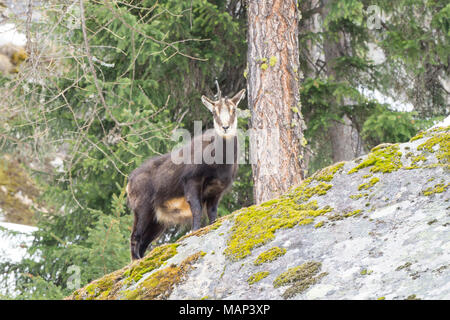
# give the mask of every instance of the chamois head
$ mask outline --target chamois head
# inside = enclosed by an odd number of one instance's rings
[[[218,91],[218,101],[213,101],[205,96],[201,98],[203,104],[212,112],[214,119],[214,127],[217,134],[225,138],[231,137],[236,135],[237,125],[237,107],[239,103],[245,95],[245,89],[243,89],[231,98],[226,97],[222,97],[220,89],[216,79],[216,83]]]

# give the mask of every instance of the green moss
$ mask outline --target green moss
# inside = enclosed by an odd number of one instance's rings
[[[378,298],[376,299],[378,300],[385,300],[385,297],[383,296]]]
[[[333,209],[326,207],[319,209],[316,200],[308,203],[303,203],[314,195],[323,195],[332,186],[322,183],[314,187],[308,187],[311,180],[305,182],[300,186],[284,196],[264,203],[239,210],[235,214],[235,219],[228,242],[228,246],[223,253],[234,260],[242,259],[250,254],[252,249],[262,245],[272,240],[277,230],[287,228],[291,228],[298,225],[303,225],[313,223],[314,217],[325,214]]]
[[[193,268],[193,264],[201,257],[204,256],[204,252],[198,252],[184,259],[178,266],[173,264],[168,267],[153,273],[140,283],[135,290],[122,292],[125,298],[136,300],[142,300],[165,299],[169,297],[175,285],[181,283],[185,279],[187,272]]]
[[[423,132],[420,132],[415,136],[410,139],[410,142],[412,142],[423,138],[426,132],[425,131],[421,131]]]
[[[366,190],[372,187],[377,183],[378,183],[380,179],[377,177],[373,177],[368,183],[364,183],[358,186],[358,190]]]
[[[274,247],[272,248],[267,250],[261,253],[254,262],[254,265],[260,265],[264,263],[270,262],[275,260],[286,253],[286,249],[284,248]]]
[[[358,215],[363,211],[360,209],[356,210],[355,210],[351,212],[344,214],[344,217],[351,217],[357,215]]]
[[[315,228],[319,228],[323,226],[325,222],[323,221],[321,221],[314,226]]]
[[[295,201],[300,202],[305,202],[309,200],[312,196],[319,195],[317,196],[325,195],[330,188],[332,188],[332,185],[321,182],[319,184],[313,187],[304,187],[306,188],[299,187],[296,189],[294,189],[294,193],[297,193],[297,196],[295,197]]]
[[[303,264],[299,266],[291,268],[281,274],[274,280],[273,285],[276,288],[283,286],[290,285],[282,295],[282,297],[286,299],[304,291],[319,281],[323,277],[327,275],[327,273],[322,273],[317,275],[321,268],[321,263],[312,261]]]
[[[330,221],[334,221],[332,222],[342,220],[345,218],[340,214],[333,214],[335,215],[328,216],[328,220]]]
[[[264,63],[262,65],[261,63],[261,68],[262,70],[266,70],[268,68],[268,64]]]
[[[123,269],[121,269],[92,282],[88,285],[83,288],[79,289],[72,294],[68,299],[83,300],[91,300],[95,299],[100,300],[107,300],[113,291],[114,293],[117,288],[116,285],[120,278],[122,273]]]
[[[176,248],[180,245],[178,244],[170,244],[166,245],[160,246],[152,250],[147,256],[140,260],[135,261],[123,275],[125,277],[124,284],[132,281],[136,282],[140,280],[143,275],[158,268],[167,260],[173,257],[177,252]]]
[[[202,236],[210,232],[219,228],[225,220],[229,219],[230,217],[229,215],[218,218],[214,223],[197,230],[186,235],[177,240],[177,244],[187,238],[194,236]]]
[[[275,66],[276,62],[277,62],[277,58],[275,56],[271,56],[269,60],[269,64],[271,67]]]
[[[345,165],[345,162],[340,162],[336,164],[325,168],[319,171],[312,176],[312,180],[313,179],[317,181],[323,181],[327,182],[331,181],[336,173],[337,172]]]
[[[359,273],[362,275],[369,275],[373,273],[373,271],[371,270],[364,269]]]
[[[438,193],[442,193],[447,189],[450,184],[450,183],[446,185],[443,183],[439,183],[434,186],[426,189],[422,192],[424,194],[422,195],[429,196]]]
[[[416,165],[420,162],[424,162],[426,161],[426,157],[423,155],[420,155],[416,156],[412,156],[411,159],[411,165]]]
[[[135,261],[132,264],[103,277],[74,292],[68,299],[84,299],[88,300],[97,299],[116,299],[117,294],[125,284],[139,281],[143,275],[160,267],[170,258],[174,256],[177,252],[176,248],[180,244],[169,244],[154,248],[146,257]],[[133,298],[137,293],[134,291],[121,292],[127,298]]]
[[[319,272],[321,267],[321,263],[312,261],[311,262],[307,262],[299,266],[291,268],[281,274],[274,280],[273,285],[276,288],[287,285],[296,281],[304,279],[313,276]]]
[[[262,272],[258,272],[250,276],[247,280],[248,284],[251,285],[257,282],[258,282],[263,279],[269,275],[269,272],[267,271],[260,271]]]
[[[351,195],[348,197],[352,199],[355,200],[359,199],[363,197],[366,197],[370,194],[366,193],[360,193],[355,195]]]
[[[417,298],[415,294],[411,294],[413,295],[409,295],[405,300],[422,300],[419,298]]]
[[[393,145],[389,144],[385,144],[374,148],[364,161],[363,161],[349,171],[348,174],[351,174],[357,172],[361,169],[368,167],[370,167],[370,172],[379,172],[386,173],[395,171],[402,168],[401,156],[402,154],[399,150],[398,144]]]
[[[136,290],[126,290],[121,292],[121,293],[127,301],[128,300],[137,300],[137,299],[139,295],[139,290],[135,289]]]
[[[450,132],[438,132],[426,141],[418,146],[416,150],[421,150],[426,151],[430,153],[435,153],[436,157],[440,163],[447,164],[447,166],[450,162]],[[435,150],[435,146],[439,146],[436,151]]]
[[[408,270],[412,264],[411,262],[406,262],[405,264],[400,266],[395,269],[395,271],[399,271],[404,269]]]

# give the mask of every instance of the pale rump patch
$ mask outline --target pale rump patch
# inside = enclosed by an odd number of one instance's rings
[[[184,197],[180,197],[178,198],[174,198],[167,201],[160,207],[156,208],[156,217],[157,221],[166,225],[170,225],[187,223],[192,220],[192,213],[190,209],[190,206]]]
[[[134,209],[136,206],[136,198],[135,194],[133,197],[130,193],[130,182],[128,182],[126,188],[126,193],[128,201],[129,206],[134,210]]]

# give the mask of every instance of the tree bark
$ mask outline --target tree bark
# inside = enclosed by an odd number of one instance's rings
[[[251,112],[251,128],[250,147],[254,187],[254,202],[259,203],[271,199],[285,192],[289,188],[300,183],[303,178],[302,160],[303,156],[303,122],[300,111],[299,71],[298,24],[299,11],[295,0],[276,0],[272,1],[248,0],[248,99]]]
[[[362,139],[359,133],[348,116],[344,115],[342,119],[343,122],[334,121],[330,124],[328,132],[330,139],[332,150],[332,156],[333,162],[348,161],[353,159],[363,154],[363,148]]]

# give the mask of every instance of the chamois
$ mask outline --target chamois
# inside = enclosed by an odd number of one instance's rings
[[[237,113],[237,106],[246,93],[244,88],[231,98],[222,97],[217,81],[218,101],[213,101],[203,95],[201,100],[214,116],[214,129],[210,129],[198,136],[182,147],[166,154],[148,159],[130,174],[127,186],[127,203],[134,213],[134,222],[130,242],[131,256],[132,260],[142,258],[149,244],[160,236],[167,226],[192,222],[192,230],[200,229],[202,213],[206,211],[210,224],[214,222],[217,216],[217,207],[223,195],[231,186],[237,172],[238,164]],[[176,157],[189,155],[190,159],[181,163],[172,160]],[[205,159],[204,154],[209,152],[213,160]]]

